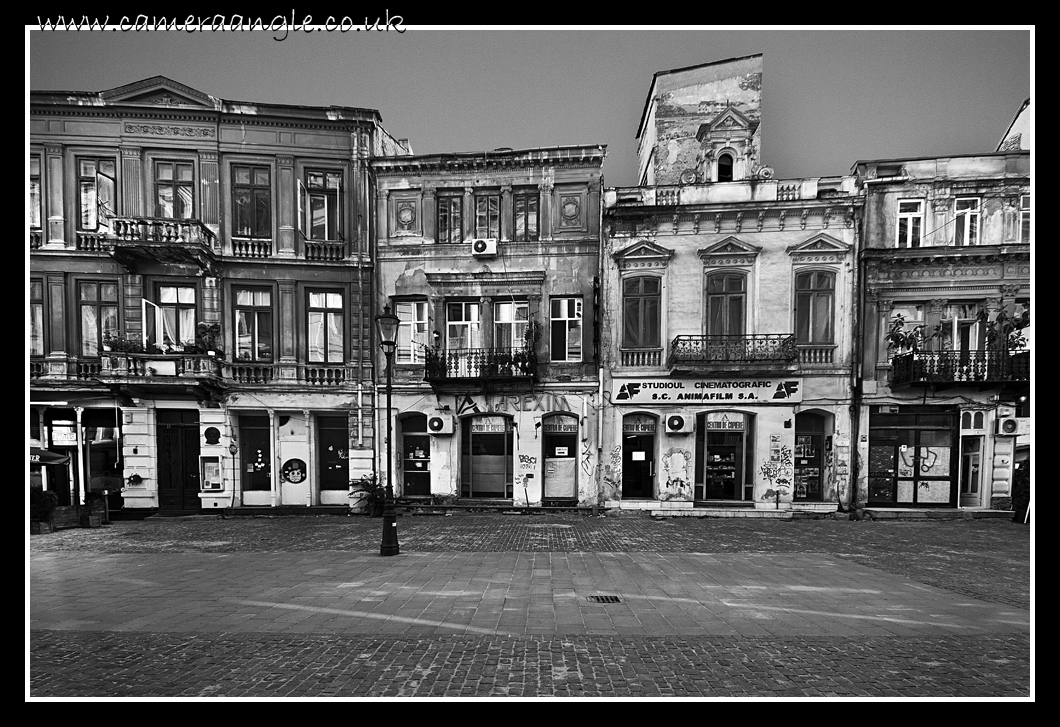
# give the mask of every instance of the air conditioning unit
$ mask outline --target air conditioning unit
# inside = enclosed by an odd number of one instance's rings
[[[472,243],[472,253],[475,258],[492,258],[497,256],[497,240],[493,239],[475,239]]]
[[[1004,436],[1017,436],[1030,434],[1030,421],[1029,417],[999,417],[996,421],[996,434]]]
[[[695,426],[695,418],[679,414],[672,414],[667,416],[665,424],[667,433],[674,434],[684,434],[694,432]]]
[[[454,430],[454,424],[452,416],[440,416],[436,415],[428,417],[427,428],[431,434],[439,435],[444,434],[452,434]]]

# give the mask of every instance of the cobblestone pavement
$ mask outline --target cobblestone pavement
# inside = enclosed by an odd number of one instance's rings
[[[711,628],[623,628],[637,621],[614,618],[608,629],[593,633],[585,619],[568,630],[549,625],[542,633],[504,633],[487,630],[457,634],[408,628],[402,633],[373,634],[370,629],[318,628],[326,608],[303,620],[304,634],[293,624],[305,614],[283,614],[284,632],[255,631],[249,625],[196,629],[194,621],[174,632],[145,621],[78,623],[76,613],[60,628],[32,628],[27,697],[567,697],[1027,697],[1032,695],[1031,634],[1026,626],[1031,599],[1030,528],[1004,520],[940,521],[849,521],[661,520],[622,516],[460,514],[453,516],[404,516],[398,519],[402,555],[430,558],[439,553],[623,553],[665,561],[679,554],[726,554],[737,565],[742,556],[790,556],[791,563],[818,562],[817,570],[792,570],[792,594],[857,589],[859,580],[875,579],[909,595],[923,590],[924,600],[912,605],[922,617],[918,627],[888,635],[865,628],[843,631],[823,608],[800,611],[788,603],[775,607],[793,618],[791,627],[749,637],[750,620],[728,635]],[[361,517],[188,518],[117,522],[103,528],[67,530],[30,538],[30,569],[42,573],[72,557],[111,566],[140,553],[149,571],[160,554],[321,554],[321,558],[343,554],[380,564],[415,561],[411,558],[378,559],[381,520]],[[933,618],[960,608],[1010,614],[973,634],[931,625]],[[48,611],[34,599],[34,592],[62,601],[53,590],[31,588],[31,613]],[[279,592],[285,588],[259,573],[262,583]],[[546,600],[560,613],[560,599],[553,591]],[[462,614],[454,605],[449,618]]]

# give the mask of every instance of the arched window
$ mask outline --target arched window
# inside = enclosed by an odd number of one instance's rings
[[[797,343],[806,344],[834,343],[834,332],[833,319],[835,284],[835,273],[826,271],[812,271],[796,274],[795,329]]]
[[[726,153],[719,156],[718,161],[718,182],[729,182],[733,181],[733,157],[729,154]]]

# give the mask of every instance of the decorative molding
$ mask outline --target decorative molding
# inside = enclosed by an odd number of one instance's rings
[[[673,250],[661,246],[647,240],[641,240],[621,250],[617,251],[612,255],[620,269],[645,268],[665,268],[674,254]]]
[[[294,160],[293,156],[281,155],[276,157],[278,166],[281,167],[294,167]]]
[[[799,263],[812,262],[838,262],[853,251],[853,246],[843,242],[825,233],[820,233],[803,242],[787,247],[786,251],[788,255],[796,258]]]
[[[125,123],[123,133],[196,138],[216,138],[216,129],[208,127],[192,127],[155,124],[139,124]]]

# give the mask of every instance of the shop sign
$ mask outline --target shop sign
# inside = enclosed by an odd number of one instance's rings
[[[745,417],[743,414],[728,412],[720,413],[706,413],[706,430],[719,431],[742,432],[745,428]]]
[[[504,433],[510,431],[509,426],[509,420],[505,417],[486,416],[472,419],[470,431],[473,433]]]
[[[654,433],[656,430],[656,420],[650,417],[636,416],[628,416],[623,419],[623,433]]]
[[[576,421],[568,418],[551,418],[545,420],[543,424],[543,431],[546,433],[577,433],[578,425]]]
[[[76,423],[71,421],[54,421],[51,426],[51,442],[54,444],[60,443],[71,444],[76,444],[77,440],[76,427]]]
[[[646,379],[617,379],[612,381],[611,400],[614,404],[685,405],[698,403],[711,404],[797,403],[802,401],[802,379],[718,379]]]

